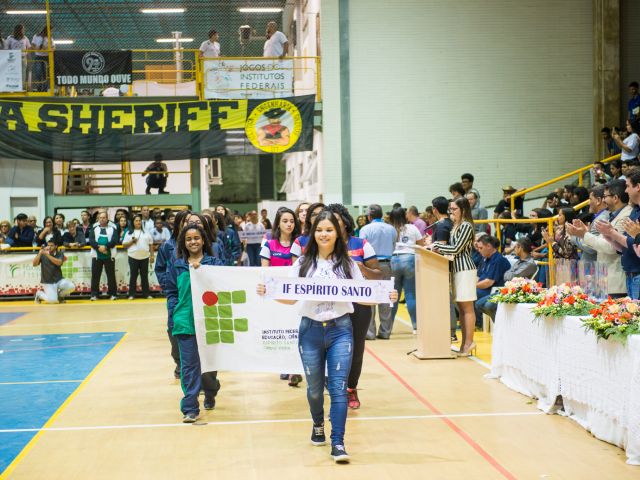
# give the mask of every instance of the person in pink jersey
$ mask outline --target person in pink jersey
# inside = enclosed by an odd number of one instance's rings
[[[277,211],[273,226],[272,234],[270,239],[263,241],[263,245],[260,253],[262,267],[276,267],[291,266],[293,262],[291,251],[293,243],[300,234],[300,228],[298,220],[294,212],[290,209],[286,207],[281,207]],[[302,380],[302,376],[298,374],[290,374],[280,374],[281,380],[289,380],[289,386],[296,387]]]

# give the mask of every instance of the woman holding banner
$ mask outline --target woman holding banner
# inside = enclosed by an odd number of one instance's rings
[[[278,209],[274,222],[274,228],[270,239],[265,241],[260,252],[261,262],[261,266],[265,267],[274,266],[292,266],[291,248],[294,241],[298,236],[300,232],[300,228],[296,217],[293,211],[286,207],[282,207]],[[285,373],[280,375],[281,380],[289,380],[288,386],[295,387],[302,381],[302,376],[298,374],[287,374]]]
[[[347,209],[341,204],[331,204],[326,208],[333,212],[340,225],[342,236],[346,243],[349,256],[356,264],[366,279],[382,279],[382,273],[379,267],[376,254],[370,243],[363,239],[354,236],[355,222]],[[373,310],[371,306],[353,303],[354,311],[351,317],[354,343],[352,363],[347,385],[348,407],[352,409],[359,409],[361,405],[357,391],[357,387],[362,368],[366,336],[373,314]]]
[[[194,423],[199,417],[199,403],[198,398],[201,388],[205,394],[204,405],[205,409],[213,409],[215,405],[215,397],[220,387],[216,377],[216,372],[207,372],[202,375],[195,331],[189,269],[198,269],[201,265],[224,265],[223,261],[214,257],[207,234],[201,225],[193,224],[187,224],[181,231],[176,244],[176,263],[170,264],[165,278],[167,299],[174,301],[172,335],[177,338],[179,347],[181,364],[181,383],[184,395],[180,405],[184,423]]]
[[[308,384],[307,395],[313,422],[311,441],[314,446],[325,445],[323,395],[325,383],[325,367],[328,374],[328,388],[331,400],[330,416],[331,422],[331,455],[336,463],[349,463],[349,457],[344,446],[344,439],[347,410],[347,397],[346,386],[348,373],[351,367],[353,338],[350,314],[354,313],[352,302],[302,300],[299,311],[302,317],[299,329],[299,349]],[[341,235],[339,222],[331,211],[324,210],[317,216],[309,233],[309,241],[304,255],[296,261],[290,275],[294,277],[325,279],[352,279],[363,280],[363,276],[356,264],[350,259],[346,244]],[[262,283],[256,288],[259,295],[266,295],[266,287]],[[392,291],[388,297],[394,303],[397,299],[397,292]],[[282,303],[295,304],[296,300],[277,300]]]

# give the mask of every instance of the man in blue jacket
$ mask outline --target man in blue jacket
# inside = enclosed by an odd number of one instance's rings
[[[25,213],[19,213],[16,218],[16,225],[10,229],[7,235],[6,243],[13,247],[32,247],[35,233],[32,227],[27,224],[28,217]]]

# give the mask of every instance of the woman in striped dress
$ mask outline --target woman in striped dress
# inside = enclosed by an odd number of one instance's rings
[[[469,356],[476,346],[473,340],[475,325],[474,302],[477,298],[476,291],[477,271],[471,255],[474,236],[474,228],[470,205],[464,196],[451,202],[449,209],[450,217],[454,224],[448,244],[434,244],[430,247],[436,252],[454,257],[450,267],[453,274],[453,282],[456,301],[460,315],[460,322],[462,333],[462,341],[459,356]]]

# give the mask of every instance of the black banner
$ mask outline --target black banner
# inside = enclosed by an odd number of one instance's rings
[[[55,84],[62,86],[86,86],[111,84],[115,85],[132,84],[132,51],[54,51]]]
[[[76,100],[62,103],[51,103],[39,101],[0,100],[0,157],[7,158],[46,160],[95,161],[152,160],[157,153],[162,153],[164,159],[190,159],[231,155],[249,155],[312,150],[315,95],[266,100],[226,100],[143,103],[122,98],[115,102],[88,103]]]

